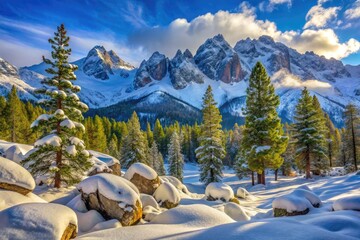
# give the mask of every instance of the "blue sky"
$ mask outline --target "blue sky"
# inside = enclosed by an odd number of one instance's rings
[[[199,46],[208,38],[220,32],[231,45],[235,45],[238,40],[249,37],[256,38],[262,35],[270,35],[276,40],[284,43],[300,52],[313,51],[328,58],[333,57],[349,64],[360,64],[360,0],[250,0],[246,1],[224,0],[159,0],[136,1],[80,0],[76,1],[66,0],[0,0],[0,56],[18,66],[31,65],[41,61],[41,55],[49,55],[50,47],[47,41],[59,24],[64,23],[71,38],[71,45],[73,50],[72,61],[84,57],[91,48],[96,45],[102,45],[109,50],[113,49],[125,60],[137,65],[144,59],[149,57],[153,51],[159,51],[171,57],[175,54],[177,49],[189,49],[194,53]]]

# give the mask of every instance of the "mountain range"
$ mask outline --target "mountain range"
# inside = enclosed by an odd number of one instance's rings
[[[360,65],[356,66],[344,65],[341,61],[334,59],[327,59],[312,52],[300,53],[293,49],[266,36],[255,39],[248,38],[238,41],[233,48],[220,34],[205,41],[194,54],[187,50],[183,51],[178,50],[173,59],[158,52],[154,52],[149,59],[143,61],[138,68],[133,66],[122,59],[112,50],[108,51],[103,46],[96,46],[90,50],[87,56],[74,62],[79,68],[75,73],[77,77],[77,83],[82,89],[79,94],[80,98],[89,105],[90,109],[87,115],[104,115],[120,120],[126,120],[135,109],[143,122],[159,118],[165,123],[169,123],[175,120],[185,123],[192,123],[200,120],[202,99],[204,92],[208,85],[212,86],[215,99],[223,116],[224,125],[229,128],[236,122],[242,123],[244,115],[242,111],[246,101],[246,89],[252,68],[258,60],[263,63],[273,83],[280,98],[281,103],[278,110],[283,121],[292,122],[295,108],[303,87],[307,87],[311,92],[317,96],[324,111],[328,113],[335,124],[339,127],[343,126],[343,113],[345,105],[352,103],[360,107]],[[34,94],[34,89],[42,85],[40,80],[48,76],[45,70],[47,66],[43,63],[27,67],[17,68],[0,57],[0,94],[5,96],[13,84],[17,87],[21,98],[35,101],[41,97]]]

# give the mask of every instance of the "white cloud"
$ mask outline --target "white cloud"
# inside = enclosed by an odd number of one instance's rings
[[[306,16],[307,21],[303,28],[306,29],[311,27],[320,28],[325,27],[327,24],[329,22],[335,18],[337,17],[338,12],[341,8],[340,7],[336,7],[324,8],[320,5],[321,3],[325,2],[320,0],[318,5],[312,7],[309,11]]]
[[[280,70],[273,75],[272,78],[275,88],[303,88],[305,87],[311,90],[317,90],[318,92],[327,91],[331,89],[332,89],[332,87],[329,83],[316,80],[309,80],[303,81],[298,77],[286,71],[282,70]]]
[[[275,23],[267,20],[258,20],[254,8],[251,8],[248,4],[244,3],[240,7],[240,11],[236,13],[232,13],[225,11],[220,11],[214,14],[209,13],[197,17],[189,22],[185,19],[177,19],[172,22],[166,27],[146,28],[138,31],[133,35],[129,37],[129,42],[132,46],[141,47],[150,54],[155,51],[159,51],[171,57],[176,53],[177,49],[185,50],[187,48],[194,53],[199,46],[207,39],[219,33],[223,34],[226,40],[233,46],[240,40],[248,37],[253,38],[257,38],[263,35],[268,35],[281,42],[303,53],[307,51],[313,51],[328,58],[332,57],[340,59],[360,50],[360,43],[355,39],[351,39],[346,42],[341,42],[335,33],[332,29],[324,29],[314,30],[308,29],[301,31],[290,31],[282,32],[278,30]]]
[[[259,7],[260,11],[266,11],[271,12],[275,9],[277,5],[288,4],[286,5],[290,8],[292,5],[292,0],[269,0],[269,2],[264,1],[260,2]]]
[[[355,19],[360,18],[360,0],[358,0],[350,7],[352,8],[347,9],[344,14],[347,19]]]

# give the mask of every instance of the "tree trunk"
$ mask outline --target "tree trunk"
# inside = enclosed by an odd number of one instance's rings
[[[311,171],[310,166],[310,156],[309,147],[307,147],[306,155],[305,159],[306,157],[306,179],[310,179],[311,178],[310,169]]]
[[[276,169],[275,172],[275,181],[279,180],[278,179],[278,169]]]
[[[354,166],[356,171],[358,170],[357,165],[356,146],[355,133],[354,126],[354,122],[353,120],[351,121],[352,127],[352,140],[353,150]]]
[[[329,147],[329,164],[331,169],[332,167],[333,164],[332,163],[332,149],[331,151],[332,147],[332,145],[329,141],[328,149]]]
[[[261,174],[257,173],[257,183],[260,184],[262,183],[262,178]]]
[[[255,184],[254,179],[254,172],[252,170],[251,174],[252,180],[252,186],[256,185]]]
[[[61,186],[61,173],[58,171],[61,169],[62,161],[62,148],[60,145],[60,149],[56,152],[56,166],[58,169],[58,170],[55,174],[55,180],[54,187],[56,188],[60,188]],[[61,132],[61,128],[60,123],[62,122],[58,121],[57,123],[57,127],[56,131],[58,135],[59,136]],[[58,109],[62,109],[62,104],[61,99],[58,99],[57,104]],[[60,90],[62,89],[60,88],[59,88]]]
[[[262,176],[262,184],[265,185],[266,185],[265,176],[266,176],[265,171],[263,171]]]

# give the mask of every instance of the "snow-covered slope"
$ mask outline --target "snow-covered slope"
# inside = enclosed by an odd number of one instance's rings
[[[266,68],[276,88],[277,93],[281,99],[279,110],[281,116],[284,120],[289,121],[293,120],[294,110],[303,87],[307,87],[312,93],[317,95],[324,110],[329,114],[336,125],[341,126],[344,107],[350,102],[360,106],[360,66],[344,66],[342,62],[334,59],[327,59],[310,52],[301,54],[281,43],[274,42],[271,37],[263,36],[258,39],[249,39],[241,40],[232,48],[220,34],[209,39],[199,47],[194,57],[187,49],[184,53],[180,51],[171,59],[156,51],[148,60],[144,60],[137,70],[117,56],[113,51],[107,51],[104,47],[97,46],[90,50],[88,56],[73,63],[80,67],[75,73],[77,77],[77,84],[81,86],[80,98],[92,108],[101,108],[120,103],[128,103],[151,95],[151,98],[158,98],[157,103],[165,99],[159,96],[160,92],[167,94],[166,104],[171,104],[179,100],[190,107],[201,108],[202,97],[208,85],[212,86],[215,98],[224,115],[224,121],[231,117],[235,121],[239,121],[242,116],[242,109],[245,105],[246,90],[251,70],[257,61],[261,61]],[[19,81],[16,71],[7,68],[5,77],[0,78],[0,85],[10,86],[12,82],[16,82],[23,91],[26,96],[32,96],[33,87],[38,87],[42,78],[47,75],[45,71],[46,66],[43,63],[20,69],[20,77],[24,82]]]

